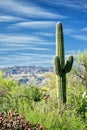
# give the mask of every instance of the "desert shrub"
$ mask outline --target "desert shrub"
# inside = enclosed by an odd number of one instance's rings
[[[29,123],[31,122],[27,121],[26,121],[24,116],[22,115],[20,115],[15,111],[10,110],[8,113],[9,114],[5,114],[1,112],[0,113],[0,129],[3,130],[43,130],[43,129],[42,125],[41,125],[37,123],[33,124],[33,125]]]
[[[31,97],[34,102],[36,102],[41,101],[43,94],[40,88],[31,86]]]

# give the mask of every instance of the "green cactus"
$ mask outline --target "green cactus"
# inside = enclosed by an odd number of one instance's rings
[[[62,25],[59,21],[59,23],[57,23],[56,28],[56,55],[54,59],[54,69],[56,76],[57,93],[57,98],[61,100],[58,102],[66,103],[66,73],[70,72],[71,69],[73,64],[73,56],[70,56],[67,61],[65,65],[65,61],[64,48],[64,41],[63,30]]]

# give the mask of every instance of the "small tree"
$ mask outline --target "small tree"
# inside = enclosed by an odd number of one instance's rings
[[[83,86],[85,86],[87,89],[87,51],[82,52],[81,54],[81,52],[77,55],[75,59],[75,63],[74,72],[79,79]]]

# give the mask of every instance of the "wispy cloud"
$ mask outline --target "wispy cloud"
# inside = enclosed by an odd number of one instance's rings
[[[80,1],[76,0],[72,1],[74,0],[65,0],[67,1],[61,0],[55,0],[52,2],[49,1],[51,0],[45,0],[45,2],[49,2],[47,3],[52,5],[53,3],[54,6],[58,5],[67,7],[71,9],[71,8],[74,9],[79,10],[85,12],[87,12],[87,6],[86,2],[87,2],[86,0]]]
[[[87,27],[83,28],[82,27],[81,31],[87,31]]]
[[[34,54],[26,53],[19,53],[19,55],[23,56],[32,57],[37,58],[35,57],[46,58],[53,58],[53,55],[51,54],[52,55],[48,54],[42,54],[32,53]]]
[[[60,18],[61,19],[66,18],[68,17],[60,14],[55,14],[44,9],[40,7],[30,3],[27,5],[25,2],[25,4],[21,1],[22,2],[11,0],[5,0],[7,1],[0,0],[0,8],[7,10],[7,12],[11,13],[10,12],[12,13],[13,11],[13,14],[19,15],[20,14],[24,15],[28,17],[37,17],[37,15],[39,19],[40,17],[44,19],[45,18]]]
[[[47,37],[51,37],[55,35],[56,34],[52,33],[47,32],[49,33],[43,32],[37,32],[33,34],[35,34],[35,35]]]
[[[34,21],[30,22],[20,22],[13,25],[14,26],[24,27],[31,28],[35,28],[33,29],[38,28],[36,29],[40,28],[38,29],[42,28],[46,28],[53,27],[57,24],[56,23],[55,21]]]
[[[70,36],[68,37],[72,37],[79,40],[86,41],[87,41],[87,38],[86,33],[83,32],[87,32],[87,28],[86,27],[78,30],[77,29],[71,28],[64,29],[64,34]]]
[[[64,29],[64,34],[67,35],[72,34],[70,33],[75,33],[76,31],[76,29],[71,28],[68,28]]]
[[[44,40],[37,36],[25,35],[19,35],[21,34],[17,35],[18,34],[13,35],[7,34],[8,35],[4,34],[0,34],[0,42],[4,42],[9,43],[7,42],[12,43],[22,43],[20,44],[25,43],[25,44],[28,43],[33,43],[37,42],[40,43],[44,42]]]
[[[32,41],[32,42],[35,41],[40,41],[39,37],[37,37],[31,36],[31,37],[23,35],[12,35],[6,34],[8,35],[4,34],[0,34],[0,42],[8,42],[15,43],[13,42],[18,43],[28,43]]]
[[[21,65],[29,65],[27,66],[31,65],[35,65],[34,64],[38,66],[39,65],[41,65],[41,67],[43,63],[43,66],[46,66],[50,65],[51,67],[51,62],[52,58],[50,57],[45,57],[44,58],[42,54],[42,57],[38,56],[37,58],[36,55],[33,54],[29,56],[30,55],[24,55],[18,54],[16,55],[9,55],[9,58],[8,56],[0,57],[0,60],[4,62],[0,63],[0,67],[5,67],[5,65],[8,66],[20,65],[21,62]],[[43,61],[42,59],[43,58]]]
[[[15,46],[8,48],[1,48],[0,51],[3,52],[13,51],[11,50],[18,51],[16,50],[20,51],[25,49],[26,50],[32,50],[43,51],[47,51],[52,50],[50,48],[46,48],[36,47],[32,47],[26,46],[28,47],[24,46],[26,47],[21,47],[21,45],[18,47],[13,47]]]
[[[6,34],[8,35],[4,34],[0,34],[0,42],[3,43],[1,42],[7,43],[11,44],[9,43],[15,43],[16,45],[16,43],[20,44],[20,43],[25,45],[26,44],[32,44],[30,43],[35,44],[47,44],[49,41],[42,38],[42,37],[30,35],[27,35],[23,34],[25,35],[21,34],[16,35],[18,34],[11,35],[13,34]],[[52,43],[53,44],[51,41],[50,44]]]
[[[0,15],[0,22],[7,22],[16,21],[20,21],[25,19],[19,17],[8,15]]]
[[[86,35],[82,35],[79,34],[75,35],[71,35],[71,37],[84,41],[87,41],[87,36]]]

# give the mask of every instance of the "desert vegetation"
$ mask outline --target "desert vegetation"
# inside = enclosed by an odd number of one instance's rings
[[[87,53],[85,50],[83,53],[79,53],[79,54],[75,56],[74,60],[74,65],[70,73],[67,74],[67,79],[66,83],[67,89],[66,93],[67,99],[66,105],[62,106],[62,107],[59,111],[58,106],[58,100],[56,96],[56,78],[55,74],[51,73],[47,73],[46,76],[51,78],[49,82],[46,86],[37,88],[38,87],[32,86],[25,86],[21,85],[17,82],[11,80],[11,79],[4,77],[4,73],[0,73],[0,121],[0,129],[6,130],[5,129],[1,124],[2,122],[2,113],[5,118],[3,118],[4,122],[9,120],[8,119],[8,115],[9,111],[12,111],[15,116],[15,111],[18,115],[19,116],[24,115],[25,117],[25,122],[30,121],[28,122],[32,125],[29,126],[34,126],[36,123],[41,125],[43,129],[54,130],[86,130],[87,128]],[[32,129],[40,129],[38,128],[32,127]],[[14,129],[18,129],[18,127]],[[28,127],[24,128],[27,129],[27,128]]]
[[[50,81],[43,87],[29,86],[21,85],[17,82],[13,81],[9,78],[6,78],[2,72],[0,74],[0,129],[3,130],[55,130],[86,130],[87,128],[87,51],[81,52],[80,52],[76,55],[74,55],[74,65],[73,62],[73,58],[71,55],[66,62],[65,58],[64,60],[64,51],[60,45],[59,47],[56,54],[57,54],[54,61],[55,69],[55,73],[46,73],[46,75],[45,76],[50,78]],[[62,40],[57,41],[62,43],[63,46],[63,38]],[[61,31],[59,34],[62,35]],[[62,50],[62,54],[61,52],[60,50]],[[72,66],[73,63],[73,68]]]

